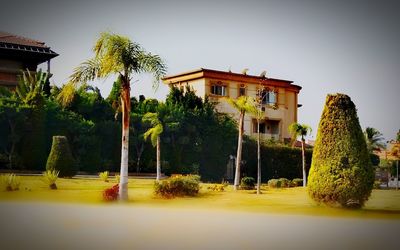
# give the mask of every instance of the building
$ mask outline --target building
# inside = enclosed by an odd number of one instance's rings
[[[208,95],[209,100],[217,103],[216,108],[219,112],[227,113],[237,117],[237,111],[228,104],[224,99],[225,97],[236,98],[240,96],[245,95],[256,98],[262,92],[262,109],[265,115],[260,125],[260,130],[261,134],[264,139],[273,139],[282,141],[291,137],[288,130],[288,126],[292,123],[297,121],[297,110],[301,105],[298,104],[298,94],[302,87],[294,85],[292,81],[265,77],[265,72],[259,76],[247,75],[246,70],[241,74],[239,73],[227,72],[201,68],[197,70],[164,77],[162,81],[166,84],[181,88],[186,86],[190,86],[198,96],[204,98]],[[251,136],[257,134],[257,122],[255,118],[250,115],[245,115],[244,129],[244,133]]]
[[[36,72],[38,65],[47,61],[47,71],[50,75],[50,60],[58,55],[47,46],[42,42],[0,31],[0,86],[5,86],[13,88],[17,85],[18,80],[17,76],[21,73],[22,70],[27,70],[34,72]]]

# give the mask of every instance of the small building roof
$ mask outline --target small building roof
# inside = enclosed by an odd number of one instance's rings
[[[46,61],[59,55],[52,50],[43,42],[24,37],[16,35],[6,32],[0,31],[0,56],[13,57],[20,57],[22,56],[37,61],[38,64]]]

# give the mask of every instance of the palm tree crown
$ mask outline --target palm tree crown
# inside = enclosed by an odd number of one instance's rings
[[[102,32],[93,49],[95,57],[87,60],[75,69],[71,77],[71,82],[76,83],[84,83],[99,78],[104,78],[114,74],[117,74],[123,78],[123,83],[131,80],[131,75],[134,73],[141,73],[146,72],[154,74],[154,86],[156,87],[160,79],[166,72],[166,67],[159,56],[147,52],[137,43],[133,42],[127,37],[107,32]]]
[[[289,125],[289,131],[292,135],[294,140],[298,137],[301,136],[302,140],[304,140],[304,137],[308,134],[312,132],[312,128],[309,126],[305,124],[293,123]]]
[[[384,140],[383,135],[376,129],[371,127],[367,127],[364,132],[365,137],[366,139],[368,150],[371,152],[375,150],[377,150],[385,148],[385,146],[383,142]]]

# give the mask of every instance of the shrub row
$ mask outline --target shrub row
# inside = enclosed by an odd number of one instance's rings
[[[262,182],[267,182],[267,180],[272,179],[284,178],[291,179],[302,177],[302,164],[301,149],[282,145],[274,145],[263,143],[261,145],[261,164]],[[246,138],[243,147],[243,159],[245,162],[243,169],[243,175],[255,177],[257,176],[257,145],[256,141],[250,138]],[[311,163],[312,153],[312,149],[306,149],[305,153],[306,161],[306,170],[308,174]]]
[[[291,181],[289,179],[285,178],[281,178],[277,179],[270,179],[268,182],[268,186],[271,188],[280,188],[295,187],[302,186],[303,180],[298,178],[296,178]]]

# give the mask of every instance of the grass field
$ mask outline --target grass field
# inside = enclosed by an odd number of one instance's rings
[[[199,196],[193,197],[170,199],[164,199],[153,196],[153,186],[154,180],[144,179],[129,179],[129,205],[133,206],[138,205],[188,208],[193,209],[231,210],[242,211],[268,213],[298,214],[349,217],[384,218],[393,218],[400,219],[400,191],[392,190],[373,190],[371,197],[364,208],[360,210],[349,210],[336,208],[332,208],[316,204],[311,201],[308,196],[305,189],[301,187],[293,188],[271,189],[263,186],[261,195],[256,195],[254,191],[233,191],[231,187],[227,187],[224,192],[211,191],[207,189],[208,184],[202,184]],[[26,201],[84,203],[93,203],[105,205],[112,205],[102,201],[102,190],[116,184],[116,181],[112,179],[107,183],[97,179],[57,179],[58,190],[50,190],[47,185],[40,176],[22,176],[20,190],[11,192],[0,190],[0,201]]]

